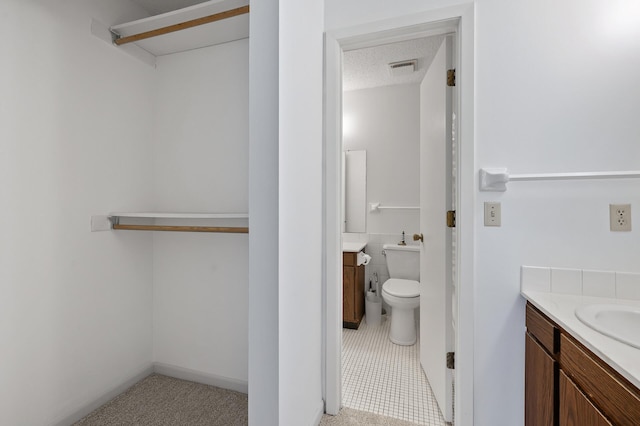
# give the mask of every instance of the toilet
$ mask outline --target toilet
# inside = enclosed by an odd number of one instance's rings
[[[391,324],[389,338],[395,345],[413,345],[416,341],[415,309],[419,307],[420,301],[420,287],[419,283],[420,273],[420,247],[416,245],[385,244],[383,248],[390,277],[383,285],[381,291],[383,299],[391,308]]]

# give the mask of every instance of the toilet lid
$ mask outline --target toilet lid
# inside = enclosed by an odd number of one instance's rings
[[[400,297],[417,297],[420,295],[419,286],[419,282],[414,280],[400,279],[396,278],[392,278],[383,283],[383,290],[387,293],[393,296]]]

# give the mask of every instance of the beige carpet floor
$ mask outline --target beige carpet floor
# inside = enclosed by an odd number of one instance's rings
[[[152,374],[112,400],[74,424],[74,426],[126,426],[130,425],[143,426],[243,426],[248,424],[248,400],[247,395],[237,392],[160,375]],[[373,426],[415,426],[411,423],[344,407],[336,416],[323,415],[320,426],[362,425]]]
[[[156,374],[152,374],[76,423],[77,426],[122,426],[126,425],[159,426],[239,426],[248,424],[248,400],[246,394],[173,378]]]

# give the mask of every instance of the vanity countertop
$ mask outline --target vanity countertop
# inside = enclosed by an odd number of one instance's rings
[[[522,296],[585,346],[638,388],[640,388],[640,350],[596,331],[580,321],[575,314],[576,308],[586,305],[602,304],[623,305],[640,307],[640,301],[555,293],[539,291],[522,290]]]
[[[342,245],[343,252],[359,252],[364,249],[364,248],[367,244],[367,242],[343,242]]]

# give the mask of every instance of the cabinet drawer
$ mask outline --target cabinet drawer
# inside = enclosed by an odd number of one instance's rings
[[[615,425],[624,426],[637,426],[640,421],[640,391],[616,376],[614,372],[608,370],[593,359],[593,355],[563,334],[561,338],[560,364],[562,368],[600,410],[605,413]]]
[[[357,266],[357,253],[349,252],[343,252],[343,265],[346,266]]]
[[[559,348],[558,339],[559,330],[544,316],[531,305],[527,302],[526,309],[526,325],[527,329],[543,346],[550,354],[556,354]]]

